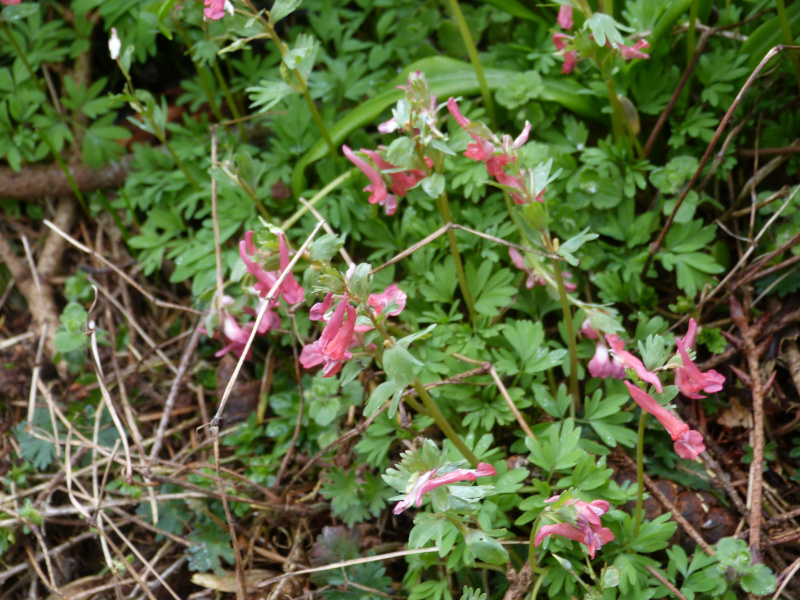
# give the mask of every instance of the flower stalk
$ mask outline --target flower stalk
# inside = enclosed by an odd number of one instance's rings
[[[470,321],[473,322],[477,316],[472,298],[466,278],[462,259],[457,244],[454,231],[449,228],[447,235],[450,251],[453,258],[460,289],[468,310],[470,317]],[[442,217],[444,224],[447,225],[452,222],[447,193],[443,192],[436,201],[437,206]]]
[[[552,259],[553,271],[556,282],[565,323],[570,361],[570,380],[569,385],[571,398],[570,407],[570,417],[575,419],[577,407],[580,403],[578,380],[578,363],[576,334],[568,294],[558,260]],[[557,250],[547,233],[543,233],[543,239],[547,252],[555,254]]]
[[[493,129],[497,129],[492,97],[488,86],[478,52],[473,40],[465,19],[459,5],[458,0],[448,0],[451,9],[470,60],[476,75],[486,110],[490,120]]]
[[[634,518],[634,536],[638,536],[643,514],[644,478],[643,451],[645,427],[647,415],[646,411],[642,410],[639,421],[638,428],[636,460],[637,482],[637,491],[636,506]]]

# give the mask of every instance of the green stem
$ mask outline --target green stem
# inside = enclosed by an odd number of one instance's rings
[[[644,484],[643,449],[646,418],[648,413],[642,410],[639,422],[638,430],[637,451],[636,455],[637,461],[637,494],[634,527],[634,536],[638,536],[640,525],[642,520]]]
[[[539,573],[530,595],[528,598],[531,600],[535,600],[547,574],[548,574],[551,567],[546,567]]]
[[[570,405],[570,417],[574,419],[576,415],[576,409],[580,403],[578,383],[578,362],[575,329],[568,297],[558,260],[553,260],[553,270],[557,285],[566,328],[569,355],[570,357],[570,393],[572,399]],[[548,239],[548,246],[552,246],[551,245]],[[547,252],[553,252],[549,248]]]
[[[699,0],[694,0],[690,8],[689,23],[687,34],[687,67],[691,62],[696,50],[696,25],[698,10]]]
[[[167,140],[165,132],[160,130],[152,117],[146,113],[145,108],[136,96],[134,86],[129,74],[123,67],[119,59],[115,60],[128,83],[128,94],[130,101],[136,111],[146,119],[152,131],[156,136],[172,158],[176,165],[186,176],[188,181],[197,189],[201,189],[201,186],[179,158]]]
[[[311,96],[306,82],[297,68],[289,69],[297,83],[297,88],[303,96],[308,106],[314,121],[333,157],[337,157],[337,149],[331,137]],[[261,21],[270,37],[283,57],[288,53],[286,47],[277,34],[271,24],[262,17]],[[254,12],[257,12],[254,7]]]
[[[222,90],[228,106],[239,130],[240,135],[245,142],[250,141],[241,118],[242,116],[237,103],[233,97],[220,69],[218,62],[216,60],[213,64],[212,68],[218,83]]]
[[[612,110],[612,130],[615,141],[619,140],[624,136],[625,132],[624,120],[625,118],[623,109],[619,102],[612,77],[610,75],[605,81],[609,96],[609,100]]]
[[[311,199],[304,205],[299,208],[288,218],[281,224],[281,230],[286,231],[304,215],[312,207],[321,200],[326,197],[343,182],[355,173],[357,169],[350,169],[330,182]]]
[[[434,421],[447,438],[471,464],[473,468],[477,467],[479,462],[477,458],[458,435],[438,408],[430,395],[416,375],[412,384],[429,415]],[[368,309],[366,312],[376,329],[384,339],[387,347],[395,346],[395,342],[371,310]],[[408,402],[409,398],[405,398],[407,403],[419,411],[419,407],[414,407],[413,403]]]
[[[497,131],[497,126],[491,94],[488,87],[479,55],[464,17],[459,5],[458,0],[448,0],[449,4],[454,16],[461,36],[477,78],[486,110],[490,120],[493,129]]]
[[[473,468],[477,467],[479,462],[477,458],[461,439],[441,412],[419,379],[415,377],[413,384],[423,404],[437,425],[445,435],[464,457],[469,461]]]
[[[788,19],[785,7],[784,0],[776,0],[777,11],[781,26],[783,36],[785,45],[794,45],[794,40]],[[800,59],[795,52],[789,52],[789,56],[792,63],[798,85],[800,88]]]
[[[472,297],[469,290],[460,253],[458,249],[454,231],[449,228],[447,235],[451,254],[453,258],[459,285],[470,315],[470,322],[474,322],[477,315],[474,306]],[[446,192],[443,192],[436,201],[438,207],[443,220],[446,225],[452,222],[448,198]]]

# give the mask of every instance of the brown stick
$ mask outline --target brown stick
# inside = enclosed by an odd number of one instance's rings
[[[757,77],[771,59],[785,50],[789,49],[794,50],[800,47],[779,45],[770,50],[751,74],[739,92],[720,123],[702,158],[698,167],[691,179],[681,194],[658,237],[650,246],[648,255],[642,273],[642,277],[646,277],[653,260],[671,227],[676,214],[689,192],[694,187],[702,172],[723,132],[727,126],[734,112]]]
[[[659,134],[682,92],[688,82],[707,43],[714,33],[715,29],[708,29],[702,33],[691,60],[678,85],[674,91],[667,105],[655,125],[644,147],[643,151],[644,157],[648,156]]]
[[[656,578],[663,585],[676,597],[680,600],[688,600],[684,594],[655,569],[649,565],[646,565],[648,572]]]
[[[675,506],[661,491],[649,476],[643,473],[645,485],[649,490],[667,510],[671,512],[673,518],[698,545],[708,556],[714,556],[714,551],[691,524],[682,515]],[[621,450],[617,453],[628,465],[631,469],[636,469],[636,464],[634,460]]]
[[[750,473],[749,500],[750,516],[749,545],[754,555],[754,561],[759,562],[757,557],[760,544],[760,535],[763,521],[762,510],[764,441],[764,413],[763,408],[764,394],[759,361],[759,353],[755,339],[757,332],[756,327],[749,325],[744,308],[736,297],[731,294],[730,298],[731,312],[731,319],[740,331],[742,347],[747,361],[750,378],[750,385],[753,401],[753,459],[750,465]]]
[[[65,174],[57,163],[47,165],[29,165],[16,172],[8,167],[0,167],[0,187],[5,198],[21,200],[36,200],[46,196],[59,196],[64,197],[71,195],[73,191]],[[129,173],[133,155],[128,155],[121,158],[119,163],[113,163],[100,169],[95,169],[79,164],[70,165],[68,169],[80,191],[86,192],[107,188],[117,188],[123,185]]]

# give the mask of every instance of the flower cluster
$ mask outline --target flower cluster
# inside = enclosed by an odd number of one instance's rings
[[[516,248],[509,247],[509,255],[514,266],[528,275],[525,283],[526,289],[531,289],[536,285],[544,286],[548,285],[548,281],[540,271],[527,265],[524,258]],[[577,289],[576,284],[569,281],[564,281],[564,287],[569,294]],[[572,273],[563,270],[562,275],[565,280],[572,278]]]
[[[339,372],[344,361],[352,358],[349,348],[353,340],[357,316],[356,309],[348,304],[348,295],[345,293],[318,339],[312,343],[303,347],[300,357],[300,362],[305,369],[323,364],[323,377],[330,377]]]
[[[564,30],[569,31],[573,26],[573,8],[570,6],[562,5],[559,9],[557,21],[558,25]],[[564,52],[564,63],[562,67],[562,74],[569,74],[577,63],[578,53],[576,49],[572,49]],[[564,51],[567,46],[572,41],[572,37],[563,33],[557,32],[553,34],[553,42],[557,50],[560,52]]]
[[[473,138],[474,142],[469,144],[464,155],[471,159],[484,162],[489,175],[495,178],[499,184],[510,189],[511,194],[516,204],[526,204],[535,200],[542,203],[544,190],[540,190],[534,197],[526,182],[528,178],[525,172],[516,165],[517,152],[527,141],[532,126],[527,120],[523,130],[515,140],[504,134],[499,141],[492,131],[480,122],[473,122],[463,116],[455,99],[451,97],[447,103],[448,110],[459,125]],[[515,172],[511,174],[506,172],[505,167],[511,168]]]
[[[240,255],[247,269],[256,279],[254,288],[264,303],[267,295],[283,273],[287,270],[289,261],[288,249],[283,235],[279,234],[279,271],[268,272],[250,258],[257,253],[253,240],[253,230],[246,232],[245,237],[239,244]],[[275,297],[269,300],[268,307],[257,329],[257,335],[264,335],[272,329],[280,327],[280,318],[274,311],[282,300],[288,305],[294,305],[303,301],[305,292],[295,278],[292,272],[288,272],[278,289]],[[254,321],[241,325],[237,321],[231,314],[225,312],[222,318],[222,334],[226,342],[225,346],[214,355],[220,357],[232,351],[239,357],[243,354],[246,343],[253,331]],[[257,312],[249,307],[244,307],[243,312],[256,318]],[[228,306],[235,302],[231,297],[223,296],[223,305]],[[247,357],[251,357],[249,351]]]
[[[334,298],[333,293],[328,293],[322,302],[313,305],[309,314],[309,320],[327,323],[320,338],[302,349],[300,360],[303,367],[307,369],[323,364],[323,377],[330,377],[339,372],[344,361],[353,357],[350,349],[361,344],[360,336],[355,334],[373,330],[373,325],[357,325],[357,309],[348,305],[348,296],[346,292],[330,316],[326,319],[326,314],[330,311]],[[407,296],[396,284],[391,284],[380,294],[370,294],[367,303],[372,309],[375,316],[397,316],[404,310]]]
[[[438,487],[462,481],[474,481],[479,477],[494,476],[497,470],[491,465],[486,463],[479,463],[476,469],[459,468],[440,476],[436,474],[441,469],[435,469],[416,474],[409,482],[404,498],[398,502],[393,510],[393,514],[398,515],[411,506],[421,506],[424,494]]]
[[[370,159],[371,163],[357,156],[347,145],[342,145],[343,154],[372,182],[363,189],[371,194],[367,200],[372,204],[378,204],[384,207],[385,213],[389,216],[395,215],[398,205],[397,197],[403,197],[423,179],[428,175],[422,168],[401,169],[387,161],[382,154],[386,149],[380,145],[377,150],[360,149]],[[433,164],[431,160],[425,157],[425,165],[429,170]],[[390,188],[392,193],[388,193]]]
[[[578,62],[578,52],[573,44],[574,36],[559,32],[554,32],[552,39],[557,51],[563,52],[564,62],[562,69],[562,74],[569,74]],[[606,46],[615,49],[624,60],[639,59],[648,59],[649,55],[641,51],[649,48],[649,44],[646,40],[642,39],[629,46],[619,42],[606,41]],[[571,30],[573,26],[573,6],[562,5],[559,10],[557,21],[558,25],[565,31]]]
[[[640,380],[651,384],[660,393],[664,390],[658,375],[647,370],[642,361],[624,349],[625,343],[615,334],[606,335],[605,338],[614,356],[613,360],[609,360],[609,350],[596,331],[592,328],[587,318],[580,330],[591,339],[597,339],[597,347],[595,355],[589,364],[590,374],[594,377],[610,377],[624,379],[626,368],[634,372]],[[713,370],[703,373],[692,361],[687,351],[693,344],[697,329],[696,321],[691,318],[686,337],[675,339],[681,364],[670,364],[666,366],[675,370],[675,384],[681,394],[688,398],[700,399],[704,397],[698,392],[714,393],[721,390],[725,380],[724,376]],[[688,426],[662,406],[645,391],[639,387],[625,381],[632,398],[642,410],[654,416],[664,427],[670,435],[674,443],[674,448],[680,457],[693,460],[705,450],[702,435]]]
[[[563,522],[544,525],[539,528],[534,539],[534,544],[537,548],[546,536],[553,535],[559,535],[586,545],[591,558],[595,558],[595,553],[605,544],[615,539],[613,532],[609,529],[602,526],[600,517],[606,513],[610,507],[609,503],[604,500],[594,500],[588,503],[577,499],[572,499],[565,503],[565,507],[573,507],[578,512],[574,523]],[[553,503],[559,501],[560,495],[552,497],[544,502]]]

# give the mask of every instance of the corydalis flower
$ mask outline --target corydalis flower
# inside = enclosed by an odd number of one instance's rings
[[[226,314],[224,318],[222,332],[228,344],[214,354],[216,357],[220,357],[232,351],[239,357],[241,357],[252,332],[255,322],[249,322],[241,327],[233,316]],[[280,320],[274,312],[267,310],[258,327],[257,334],[262,335],[266,334],[271,328],[280,326]],[[248,351],[246,358],[250,358],[252,352]]]
[[[257,280],[254,287],[261,297],[265,298],[280,276],[288,268],[289,260],[288,251],[283,234],[279,234],[279,248],[280,272],[268,272],[249,258],[257,252],[253,240],[253,230],[246,232],[245,237],[239,244],[240,255],[248,270]],[[293,305],[303,301],[304,297],[304,291],[295,278],[293,273],[289,272],[284,279],[277,292],[275,300],[281,297],[289,305]]]
[[[507,165],[514,164],[516,160],[516,151],[528,141],[531,125],[527,120],[523,130],[517,138],[513,140],[509,135],[503,135],[501,141],[483,124],[479,122],[473,122],[463,116],[454,98],[450,97],[447,103],[448,110],[459,125],[473,138],[474,142],[469,144],[464,156],[476,160],[485,162],[488,174],[496,179],[499,184],[511,188],[511,194],[516,204],[523,204],[533,200],[527,198],[528,192],[524,184],[521,171],[515,176],[507,173],[504,169]],[[544,189],[536,195],[535,201],[542,202]]]
[[[234,13],[234,8],[230,1],[231,0],[204,0],[204,15],[206,19],[213,20],[218,20],[224,17],[226,13],[233,15]]]
[[[669,433],[674,443],[674,449],[681,458],[694,460],[701,452],[705,451],[702,434],[694,430],[675,416],[668,410],[660,405],[648,394],[643,390],[627,381],[624,381],[631,395],[634,400],[641,409],[655,417]]]
[[[589,503],[574,499],[566,502],[564,506],[573,506],[577,511],[576,524],[564,523],[559,523],[544,525],[539,528],[534,539],[534,544],[537,548],[547,535],[559,535],[586,545],[590,556],[593,559],[597,550],[616,538],[610,529],[603,527],[599,518],[608,511],[610,507],[609,502],[602,500],[595,500]],[[556,502],[560,499],[560,495],[549,498],[546,502],[551,503]]]
[[[382,294],[370,294],[367,302],[373,309],[376,316],[380,316],[387,307],[392,306],[391,310],[385,314],[386,317],[391,316],[396,316],[402,313],[405,307],[407,299],[407,294],[401,290],[397,285],[393,283],[386,288]],[[333,293],[328,293],[321,303],[316,303],[310,308],[309,319],[313,321],[321,320],[327,322],[325,315],[331,308],[333,297]],[[355,332],[365,332],[373,329],[372,325],[356,325]]]
[[[544,276],[537,272],[532,268],[526,265],[523,257],[516,248],[509,247],[509,255],[514,266],[526,273],[528,277],[525,284],[527,289],[531,289],[535,286],[539,285],[543,286],[547,286],[547,281]],[[565,290],[569,293],[574,292],[577,286],[571,282],[564,281]],[[565,271],[561,273],[565,280],[572,277],[571,273]]]
[[[647,370],[641,360],[630,353],[624,350],[625,342],[621,340],[617,334],[610,334],[605,336],[615,356],[625,364],[629,368],[635,372],[640,379],[653,385],[660,394],[663,391],[661,382],[655,374]]]
[[[576,49],[565,51],[564,54],[564,63],[562,66],[562,74],[569,74],[577,63],[578,53]],[[553,42],[557,50],[560,52],[564,51],[567,46],[574,39],[570,36],[562,33],[553,33]]]
[[[395,214],[398,206],[397,198],[388,193],[387,187],[381,174],[367,162],[360,158],[347,146],[343,144],[342,148],[344,155],[367,176],[371,183],[362,190],[370,193],[368,200],[370,204],[378,204],[384,207],[386,215],[391,216]]]
[[[596,343],[596,349],[595,354],[588,364],[588,369],[591,377],[625,379],[625,364],[616,356],[610,357],[609,350],[606,344],[602,339],[598,339]]]
[[[323,364],[323,377],[330,377],[338,373],[344,361],[353,357],[349,350],[355,331],[356,310],[347,303],[348,298],[345,294],[324,329],[319,339],[303,347],[300,358],[301,365],[306,369]],[[341,323],[346,313],[344,324]]]
[[[712,369],[705,373],[701,372],[688,355],[688,349],[693,345],[697,329],[697,322],[692,317],[685,338],[676,338],[676,345],[683,364],[675,370],[675,382],[681,394],[692,399],[700,399],[705,398],[698,392],[715,393],[721,391],[725,380],[724,376]]]
[[[557,20],[558,25],[564,30],[568,30],[572,28],[573,24],[573,6],[562,5],[559,9]]]
[[[497,472],[492,465],[485,463],[479,463],[477,469],[468,469],[460,468],[441,476],[437,476],[438,469],[432,470],[417,474],[416,478],[410,480],[404,498],[398,502],[393,510],[393,514],[398,515],[411,506],[421,506],[424,494],[438,487],[462,481],[474,481],[479,477],[493,476]]]
[[[112,60],[117,60],[120,54],[121,48],[121,41],[118,36],[116,28],[112,27],[110,31],[111,33],[108,44],[110,56]]]
[[[623,44],[617,44],[616,48],[624,60],[639,59],[649,59],[649,55],[640,51],[649,48],[649,43],[645,40],[639,40],[632,46],[627,46]]]

